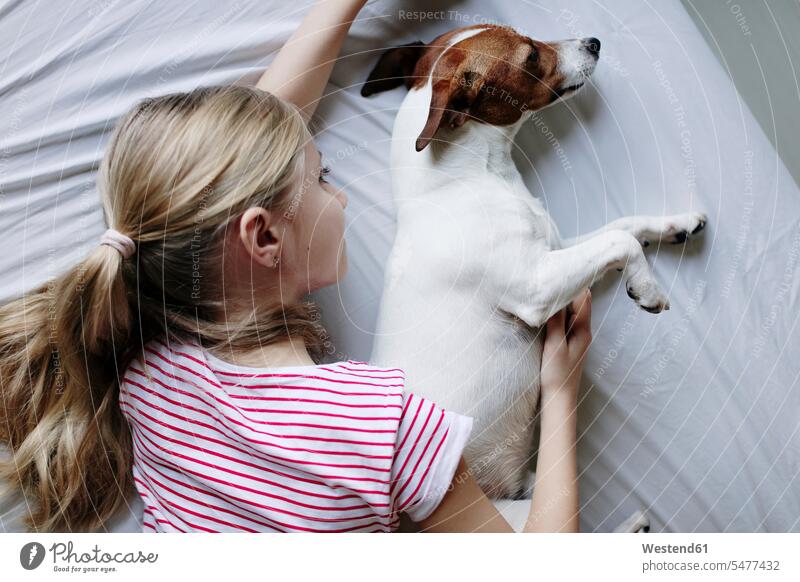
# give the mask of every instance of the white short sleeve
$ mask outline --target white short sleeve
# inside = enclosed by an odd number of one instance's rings
[[[392,469],[392,494],[393,506],[396,511],[406,513],[413,521],[418,522],[426,518],[435,510],[450,487],[458,464],[471,432],[473,419],[438,407],[431,401],[406,391],[403,398],[403,411],[398,430]]]

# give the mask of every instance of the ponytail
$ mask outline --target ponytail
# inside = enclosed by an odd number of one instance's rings
[[[120,271],[122,256],[113,248],[104,245],[98,247],[78,266],[33,292],[0,307],[0,438],[14,453],[0,463],[0,479],[17,487],[28,502],[27,526],[42,531],[87,530],[106,521],[132,490],[130,473],[131,445],[127,429],[118,406],[117,376],[126,364],[124,357],[132,322],[124,284]]]

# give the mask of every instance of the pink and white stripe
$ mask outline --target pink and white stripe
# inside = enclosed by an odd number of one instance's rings
[[[473,419],[439,408],[433,403],[405,390],[405,374],[398,368],[382,368],[351,360],[322,365],[263,369],[235,366],[212,357],[196,343],[166,346],[162,341],[152,341],[126,371],[120,390],[120,405],[133,434],[135,484],[145,504],[143,531],[174,532],[270,531],[287,532],[384,532],[396,530],[402,511],[418,522],[431,514],[447,491],[471,430]]]

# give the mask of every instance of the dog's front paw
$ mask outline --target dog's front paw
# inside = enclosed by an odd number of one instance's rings
[[[665,226],[662,236],[662,240],[667,243],[674,244],[679,244],[687,242],[691,236],[695,235],[703,230],[707,222],[707,217],[705,213],[694,212],[676,215],[665,219]]]
[[[670,308],[669,302],[667,298],[656,281],[651,278],[639,277],[634,276],[628,279],[626,283],[626,290],[628,295],[643,309],[648,312],[657,314]]]
[[[706,213],[696,212],[660,217],[649,217],[645,218],[648,222],[646,227],[638,231],[637,238],[642,246],[646,248],[654,242],[661,242],[667,244],[679,244],[687,242],[690,238],[702,231],[707,223]]]

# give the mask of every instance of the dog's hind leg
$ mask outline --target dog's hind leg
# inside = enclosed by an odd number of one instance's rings
[[[611,269],[623,270],[628,294],[646,311],[656,313],[669,308],[667,299],[652,274],[640,244],[634,236],[627,232],[613,229],[577,245],[563,249],[550,251],[531,261],[527,277],[518,269],[514,269],[515,279],[508,281],[508,274],[496,273],[500,308],[515,315],[532,327],[542,327],[547,319],[571,302],[583,288],[589,287]]]
[[[616,533],[645,533],[649,532],[650,526],[649,520],[644,512],[640,510],[637,510],[629,517],[612,531]]]

